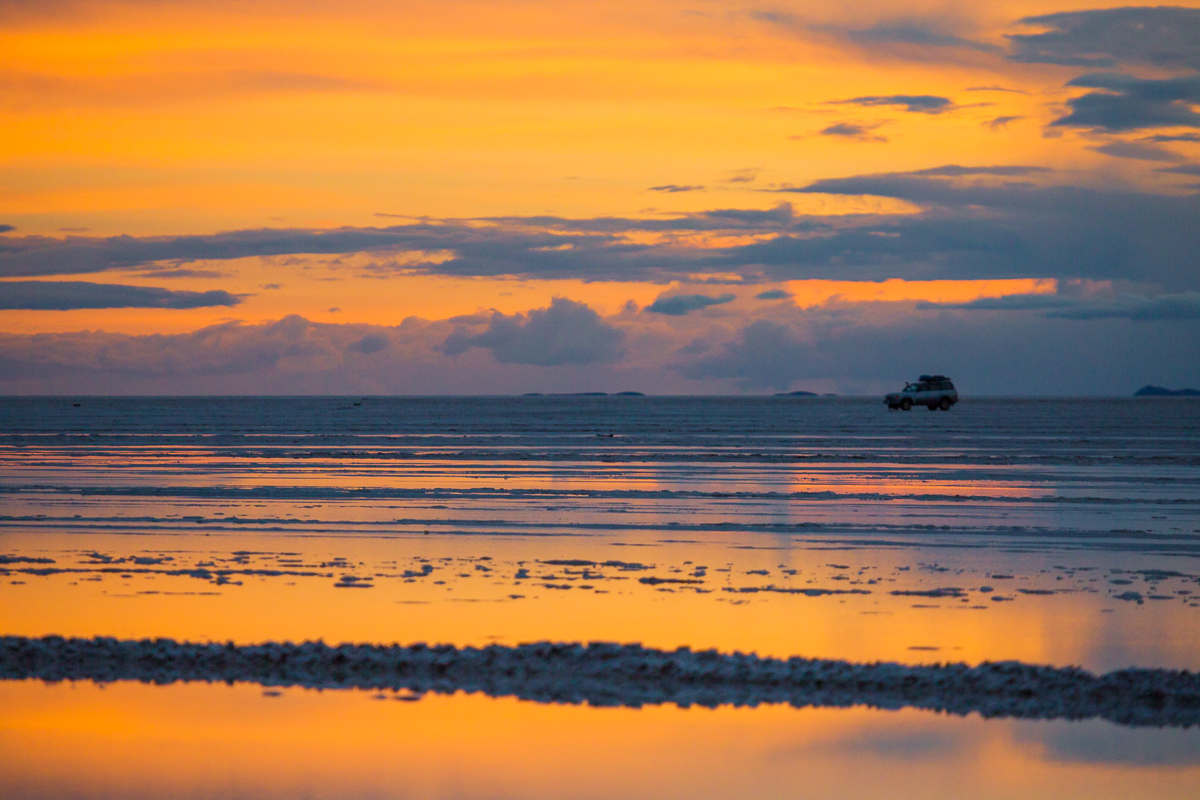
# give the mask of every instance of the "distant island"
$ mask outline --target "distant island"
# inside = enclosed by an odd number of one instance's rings
[[[1174,390],[1159,386],[1151,385],[1146,385],[1134,393],[1134,397],[1200,397],[1200,390],[1192,388],[1186,388]]]
[[[798,390],[796,391],[775,393],[775,396],[780,397],[818,397],[817,393],[808,391]]]

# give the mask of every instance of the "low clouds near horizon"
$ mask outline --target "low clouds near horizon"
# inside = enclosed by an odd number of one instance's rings
[[[759,303],[753,312],[722,317],[716,328],[693,315],[647,315],[630,308],[605,318],[585,304],[560,297],[547,307],[513,315],[494,313],[441,321],[411,318],[396,326],[320,323],[295,316],[260,324],[226,323],[183,334],[134,335],[91,332],[28,335],[0,334],[0,391],[8,393],[267,393],[500,394],[533,391],[642,391],[653,394],[761,393],[799,388],[846,393],[875,392],[932,370],[950,374],[973,394],[1128,394],[1145,383],[1200,384],[1200,294],[1153,297],[1073,298],[1050,294],[953,304],[900,302],[832,303],[801,310],[788,303]]]

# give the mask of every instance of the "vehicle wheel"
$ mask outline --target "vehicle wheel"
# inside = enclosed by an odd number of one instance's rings
[[[900,404],[900,408],[905,411],[909,411],[912,407],[913,404],[911,398],[904,398]]]
[[[951,400],[947,397],[943,397],[940,401],[939,406],[941,410],[946,411],[950,410],[952,406]]]
[[[938,409],[938,404],[936,403],[931,403],[926,407],[931,411],[937,411]]]

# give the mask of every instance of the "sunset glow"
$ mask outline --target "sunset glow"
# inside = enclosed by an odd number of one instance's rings
[[[441,366],[441,377],[377,385],[375,390],[425,393],[583,387],[570,369],[598,367],[606,387],[707,394],[830,386],[844,392],[877,391],[900,376],[870,377],[850,359],[824,370],[732,368],[726,376],[699,376],[695,359],[751,344],[745,331],[764,323],[797,348],[836,349],[857,335],[885,350],[900,336],[933,337],[949,327],[965,342],[1019,329],[1029,345],[1003,356],[978,349],[933,355],[982,390],[1037,391],[1020,377],[1086,344],[1134,339],[1144,351],[1167,335],[1193,354],[1200,342],[1194,224],[1200,120],[1190,88],[1143,107],[1138,92],[1195,81],[1194,7],[1122,12],[1119,3],[1068,9],[1036,2],[958,4],[876,1],[832,8],[816,4],[557,2],[319,3],[55,0],[0,10],[0,293],[0,350],[16,371],[0,378],[9,391],[96,390],[122,378],[120,365],[48,384],[55,364],[113,347],[158,347],[147,335],[187,336],[212,326],[239,324],[252,340],[292,315],[314,325],[365,326],[397,342],[392,352]],[[619,356],[543,366],[526,376],[495,360],[469,366],[444,355],[446,335],[497,313],[520,329],[557,298],[573,301],[626,342]],[[1050,393],[1107,393],[1146,380],[1194,382],[1196,360],[1159,351],[1154,364],[1114,363],[1106,377],[1067,371]],[[250,385],[228,364],[214,371],[209,390],[273,391],[270,370]],[[134,392],[204,391],[150,368],[125,383]],[[345,391],[371,391],[365,364],[341,375]],[[658,315],[655,300],[690,295],[682,314]],[[66,349],[28,336],[81,332]],[[339,391],[314,373],[304,391]],[[177,344],[205,359],[199,338]]]

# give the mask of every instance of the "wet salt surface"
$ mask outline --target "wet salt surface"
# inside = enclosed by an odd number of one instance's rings
[[[561,798],[879,797],[884,798],[1177,798],[1194,796],[1200,769],[1200,729],[1128,728],[1100,720],[1068,722],[949,716],[922,710],[802,709],[773,705],[752,708],[649,706],[638,709],[538,703],[460,693],[452,695],[288,688],[193,683],[156,686],[124,682],[107,684],[0,681],[0,708],[20,724],[0,727],[0,785],[6,798],[81,797]]]
[[[32,640],[51,634],[256,643],[275,641],[445,643],[459,653],[493,643],[612,641],[672,652],[676,647],[841,660],[860,666],[880,659],[909,665],[1007,660],[1105,673],[1130,667],[1197,670],[1200,652],[1200,403],[1185,401],[974,401],[946,413],[887,413],[881,403],[847,400],[606,398],[149,400],[0,399],[0,632]],[[1089,765],[1138,747],[1158,786],[1179,745],[1110,726],[1073,744],[1047,745],[1063,723],[1042,722],[1008,738],[1011,752],[1075,750],[1076,787],[1090,785]],[[862,746],[842,762],[855,772],[882,752],[904,752],[905,775],[933,767],[936,747],[890,742],[885,713],[854,711],[868,720]],[[932,716],[930,742],[956,736],[945,717]],[[141,687],[136,696],[149,707],[175,690]],[[261,703],[282,703],[298,689],[268,689]],[[1053,692],[1034,689],[1029,702],[1052,705]],[[523,776],[516,793],[537,796]]]

